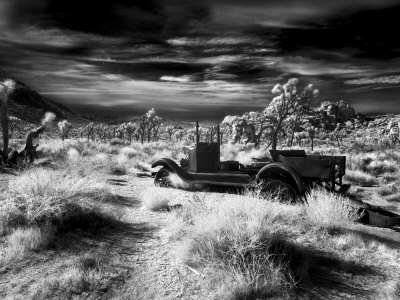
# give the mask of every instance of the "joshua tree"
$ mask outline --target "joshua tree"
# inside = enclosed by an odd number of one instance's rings
[[[154,108],[153,108],[147,112],[146,115],[146,119],[147,137],[147,141],[150,142],[152,137],[155,139],[157,139],[159,129],[162,124],[162,118],[161,118],[158,116],[157,116]]]
[[[7,164],[8,158],[9,133],[8,122],[8,102],[10,94],[14,91],[15,87],[15,82],[12,80],[8,79],[0,83],[0,94],[1,116],[2,131],[3,141],[3,149],[2,158],[4,163]]]
[[[342,127],[340,123],[338,123],[334,131],[331,132],[331,138],[337,142],[338,147],[340,147],[342,142],[345,135],[345,132]]]
[[[129,141],[130,142],[132,142],[132,137],[135,133],[137,129],[135,124],[131,122],[123,124],[124,129],[127,134]]]
[[[165,131],[167,135],[169,140],[171,140],[175,129],[175,127],[170,125],[166,127],[165,130]]]
[[[180,130],[176,131],[174,135],[175,135],[175,138],[176,140],[181,142],[184,136],[184,132],[183,130]]]
[[[86,124],[85,130],[87,134],[87,138],[89,142],[90,139],[94,140],[95,138],[95,126],[93,122],[92,122],[87,125]]]
[[[277,95],[271,102],[264,112],[269,122],[269,127],[271,136],[272,148],[275,150],[277,146],[278,137],[282,130],[285,123],[291,115],[300,115],[302,110],[309,105],[312,98],[317,96],[319,92],[314,88],[312,84],[308,85],[300,94],[297,90],[297,85],[299,81],[297,78],[293,78],[283,85],[279,84],[275,85],[271,92],[276,95]]]
[[[316,128],[314,126],[310,126],[306,128],[306,131],[310,140],[311,144],[311,151],[313,151],[314,145],[314,140],[316,133]]]
[[[54,121],[56,117],[54,113],[48,112],[46,112],[44,117],[41,122],[41,126],[38,128],[30,131],[27,136],[25,149],[21,152],[21,156],[28,158],[31,163],[33,162],[36,157],[37,159],[37,154],[36,150],[39,145],[40,144],[33,145],[33,141],[39,138],[40,134],[42,134]]]
[[[153,107],[152,109],[148,111],[145,115],[141,116],[139,120],[139,126],[138,130],[140,134],[141,140],[142,145],[144,141],[146,138],[149,143],[153,137],[153,141],[154,140],[158,139],[159,131],[160,128],[162,124],[162,118],[156,115],[155,109]]]
[[[64,121],[60,121],[57,125],[59,129],[61,137],[63,141],[68,138],[68,135],[71,129],[72,129],[72,125],[66,120],[62,120]]]

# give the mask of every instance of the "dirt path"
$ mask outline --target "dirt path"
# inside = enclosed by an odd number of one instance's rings
[[[206,290],[203,290],[200,284],[200,275],[194,273],[184,266],[178,259],[175,254],[175,244],[167,240],[162,234],[162,230],[166,225],[168,221],[168,214],[151,212],[142,208],[138,197],[145,188],[150,186],[154,183],[151,178],[140,178],[129,176],[121,176],[110,178],[109,182],[111,183],[113,192],[117,194],[126,201],[126,206],[123,217],[124,221],[130,224],[135,228],[140,223],[143,230],[149,233],[139,244],[137,239],[121,235],[120,244],[125,246],[121,249],[115,249],[114,255],[119,256],[121,263],[129,267],[129,273],[125,282],[108,293],[109,297],[117,299],[211,299]],[[136,251],[127,253],[121,250],[124,248],[136,249]],[[189,197],[188,193],[181,191],[176,191],[184,197]]]

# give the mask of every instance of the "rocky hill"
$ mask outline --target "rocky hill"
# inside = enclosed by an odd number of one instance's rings
[[[45,112],[49,111],[55,113],[58,119],[66,119],[73,122],[81,122],[85,121],[82,117],[75,113],[65,106],[50,99],[44,97],[21,82],[17,81],[15,92],[10,96],[9,107],[10,115],[30,123],[39,123]]]

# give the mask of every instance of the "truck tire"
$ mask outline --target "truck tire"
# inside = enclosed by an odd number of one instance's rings
[[[162,167],[156,174],[154,179],[154,183],[156,186],[165,187],[172,187],[172,182],[171,184],[170,176],[172,172],[168,169],[164,167]]]
[[[273,198],[277,197],[280,201],[294,203],[298,201],[298,196],[294,187],[288,182],[283,178],[264,178],[261,189],[262,193],[265,197],[272,196]]]

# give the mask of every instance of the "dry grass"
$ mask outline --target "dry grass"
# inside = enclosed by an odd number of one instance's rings
[[[33,287],[31,297],[33,299],[74,299],[84,293],[91,293],[92,296],[99,299],[101,295],[97,294],[100,289],[107,290],[111,279],[117,275],[109,270],[108,264],[109,264],[108,260],[94,254],[88,253],[78,257],[74,262],[63,271],[61,275],[54,275],[38,285]]]
[[[7,265],[11,262],[24,258],[29,252],[39,250],[47,246],[50,238],[51,232],[45,233],[37,227],[32,227],[30,228],[20,228],[13,231],[6,239],[5,245],[0,248],[0,266]]]
[[[398,192],[398,187],[396,183],[391,183],[393,184],[383,185],[379,186],[377,193],[381,196],[387,196],[392,195]]]
[[[307,254],[297,245],[290,240],[286,225],[294,221],[301,212],[299,207],[286,205],[276,202],[266,203],[264,199],[248,196],[233,196],[229,200],[207,203],[200,197],[195,198],[190,205],[177,214],[185,226],[189,242],[183,254],[183,258],[186,263],[197,268],[203,268],[210,278],[211,282],[216,280],[223,283],[222,288],[219,292],[235,299],[245,299],[261,297],[286,296],[297,281],[307,277],[308,263]]]
[[[362,186],[372,186],[378,184],[378,181],[376,177],[368,173],[358,170],[348,170],[350,171],[346,171],[345,180],[349,181],[351,183],[356,184]]]
[[[400,193],[397,192],[397,193],[391,195],[386,198],[387,201],[390,202],[400,203]]]
[[[151,211],[162,211],[169,210],[169,205],[170,201],[172,198],[171,194],[166,188],[152,187],[144,190],[141,195],[141,198],[143,202],[143,206],[147,209]]]
[[[216,298],[237,299],[292,298],[297,287],[307,286],[311,269],[319,268],[314,259],[314,250],[318,249],[329,257],[333,256],[344,262],[350,261],[362,264],[371,260],[375,261],[383,256],[389,265],[396,262],[398,256],[396,250],[386,246],[377,241],[352,231],[354,222],[358,217],[357,208],[352,207],[348,199],[322,190],[313,190],[308,198],[308,202],[303,205],[288,205],[274,201],[262,199],[254,192],[243,196],[233,195],[222,199],[205,193],[198,193],[175,214],[176,222],[170,225],[171,235],[175,238],[170,240],[180,241],[180,254],[184,262],[204,274],[207,284],[217,294]],[[300,246],[311,242],[313,250]]]
[[[398,278],[398,279],[387,282],[381,290],[381,295],[380,295],[382,300],[396,300],[400,299],[400,278]]]
[[[395,173],[393,174],[384,174],[382,177],[383,184],[384,183],[393,183],[395,181],[399,180],[400,176],[399,177],[399,173]]]
[[[368,165],[366,166],[366,170],[376,175],[387,173],[394,173],[398,171],[398,162],[397,162],[393,160],[385,160],[381,161],[373,161]]]
[[[3,234],[8,232],[14,228],[24,226],[37,226],[42,227],[50,224],[55,226],[62,227],[68,223],[72,226],[72,221],[82,223],[77,221],[81,218],[86,218],[95,214],[96,207],[93,203],[101,201],[108,197],[112,197],[112,194],[104,187],[102,183],[87,177],[82,177],[70,170],[61,171],[57,171],[45,169],[34,169],[18,177],[11,181],[1,202],[0,212],[1,220],[0,229]]]
[[[351,171],[361,171],[371,173],[375,175],[387,174],[388,173],[390,174],[398,171],[398,157],[391,152],[387,153],[383,152],[378,153],[375,152],[371,153],[361,153],[347,156],[346,165],[347,169]]]
[[[305,214],[310,222],[320,227],[344,227],[348,226],[353,222],[358,219],[357,208],[351,206],[349,200],[339,195],[333,194],[324,190],[319,189],[317,190],[312,190],[308,196],[307,201],[304,206]]]

